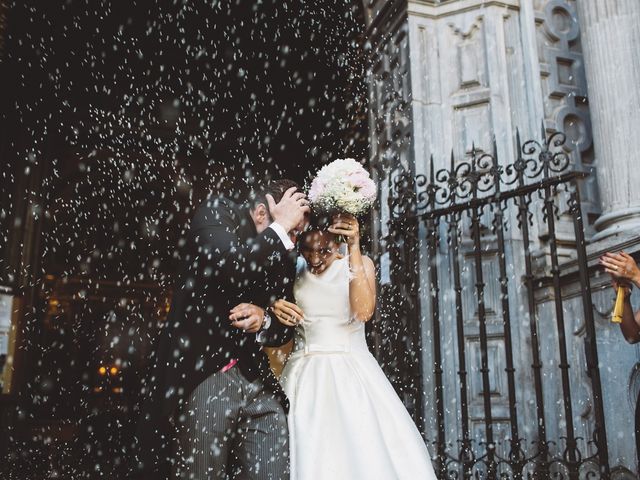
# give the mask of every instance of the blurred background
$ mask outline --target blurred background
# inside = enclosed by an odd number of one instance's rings
[[[128,448],[138,385],[157,331],[167,313],[176,267],[177,248],[195,208],[211,192],[242,197],[254,183],[285,176],[303,183],[320,165],[336,157],[367,158],[367,109],[362,46],[363,16],[356,4],[329,0],[268,2],[139,0],[126,2],[70,0],[55,2],[28,1],[1,2],[0,149],[0,233],[0,363],[13,358],[3,377],[2,478],[127,478]]]

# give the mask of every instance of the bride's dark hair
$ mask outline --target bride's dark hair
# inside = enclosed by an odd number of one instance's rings
[[[326,212],[319,212],[315,210],[312,210],[308,219],[309,223],[306,231],[324,231],[328,229],[332,223],[333,214]]]
[[[300,234],[298,240],[298,245],[303,245],[306,237],[310,234],[314,232],[326,232],[333,222],[333,214],[326,212],[320,212],[313,210],[308,218],[309,223],[305,231]]]

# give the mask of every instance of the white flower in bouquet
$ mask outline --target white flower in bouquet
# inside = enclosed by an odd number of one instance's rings
[[[321,168],[311,184],[308,196],[313,208],[323,212],[344,212],[357,216],[367,212],[373,204],[376,198],[376,187],[369,174],[355,159],[347,158],[345,159],[338,159]]]

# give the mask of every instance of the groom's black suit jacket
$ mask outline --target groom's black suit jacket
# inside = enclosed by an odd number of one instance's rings
[[[229,311],[238,304],[244,302],[266,307],[277,298],[291,298],[295,269],[295,252],[288,252],[275,231],[269,227],[259,235],[247,209],[223,197],[210,197],[198,208],[190,227],[187,242],[182,249],[182,269],[173,297],[167,320],[161,332],[149,375],[144,388],[140,419],[137,430],[138,456],[146,470],[165,459],[169,453],[172,435],[169,420],[178,410],[180,405],[201,382],[224,367],[232,359],[238,359],[238,367],[249,381],[260,378],[267,389],[271,390],[287,410],[288,403],[279,383],[270,370],[268,360],[254,334],[245,333],[230,324]],[[268,345],[282,345],[291,338],[292,330],[284,327],[274,318],[267,333]]]

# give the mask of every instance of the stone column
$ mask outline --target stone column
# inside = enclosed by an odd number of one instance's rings
[[[598,240],[614,234],[640,234],[640,28],[640,0],[578,0],[578,4],[586,71],[599,185],[603,215],[594,223],[598,232],[593,240]]]

